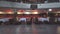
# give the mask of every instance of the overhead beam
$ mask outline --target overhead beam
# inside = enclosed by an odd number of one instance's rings
[[[4,7],[13,8],[21,8],[24,9],[22,8],[27,9],[31,9],[31,4],[22,3],[12,2],[4,1],[0,1],[0,7]],[[37,9],[42,9],[53,8],[60,8],[60,2],[56,3],[47,3],[41,4],[37,4]]]
[[[47,8],[60,8],[60,2],[56,3],[52,3],[40,4],[37,5],[38,9]]]

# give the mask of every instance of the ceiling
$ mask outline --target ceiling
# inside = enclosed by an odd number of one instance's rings
[[[32,2],[30,3],[35,2],[43,2],[47,0],[0,0],[2,1],[6,1],[17,2],[22,2],[20,1],[27,2]]]
[[[45,1],[52,2],[59,2],[59,0],[0,0],[1,1],[8,1],[15,2],[19,2],[23,1],[25,3],[37,3],[35,2],[40,3],[44,3]]]

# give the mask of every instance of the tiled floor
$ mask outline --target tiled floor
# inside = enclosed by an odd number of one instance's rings
[[[4,26],[0,26],[0,34],[57,34],[57,27],[59,26],[55,25],[6,25]]]

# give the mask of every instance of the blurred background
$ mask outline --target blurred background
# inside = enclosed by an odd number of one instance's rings
[[[46,33],[51,34],[60,34],[60,0],[0,0],[0,34],[48,34]]]

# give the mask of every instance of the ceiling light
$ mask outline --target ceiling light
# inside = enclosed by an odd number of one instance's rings
[[[49,9],[49,11],[52,11],[52,9]]]

